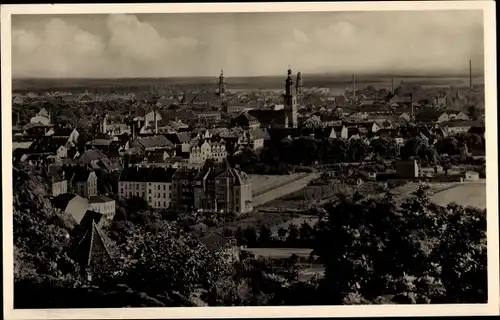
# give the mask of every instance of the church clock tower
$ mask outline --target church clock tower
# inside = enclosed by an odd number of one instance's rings
[[[287,128],[297,128],[297,99],[295,90],[296,90],[292,76],[292,72],[289,68],[285,84],[284,105],[284,109],[287,122]]]

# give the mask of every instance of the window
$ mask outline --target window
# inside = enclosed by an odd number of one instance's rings
[[[151,189],[148,189],[148,193],[151,194]]]
[[[165,201],[164,203],[164,207],[166,207],[167,206]]]
[[[152,200],[150,196],[149,199],[150,204]]]
[[[163,196],[163,198],[166,198],[166,193],[164,193]]]
[[[163,190],[166,190],[166,185],[163,185]]]

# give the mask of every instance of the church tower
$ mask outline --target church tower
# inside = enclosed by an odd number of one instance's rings
[[[221,70],[221,73],[219,77],[219,83],[218,85],[219,89],[218,91],[220,96],[223,96],[225,94],[226,86],[226,81],[223,72],[223,70]]]
[[[297,107],[296,88],[293,81],[292,76],[292,72],[289,68],[287,78],[285,83],[284,106],[285,113],[287,121],[287,128],[297,128]]]
[[[296,91],[297,95],[299,95],[303,93],[303,81],[301,72],[298,72],[297,75]]]

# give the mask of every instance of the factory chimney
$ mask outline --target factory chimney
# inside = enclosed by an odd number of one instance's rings
[[[391,78],[391,93],[394,94],[394,78]]]
[[[469,60],[469,86],[471,90],[472,88],[472,62],[473,61]]]
[[[355,77],[354,73],[352,76],[353,93],[353,101],[355,101],[356,95]]]

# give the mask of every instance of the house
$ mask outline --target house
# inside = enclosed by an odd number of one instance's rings
[[[226,147],[223,143],[203,141],[204,140],[199,140],[197,144],[192,144],[190,151],[189,162],[195,164],[203,164],[208,159],[212,159],[217,162],[221,162],[227,158],[227,154]]]
[[[239,127],[240,127],[246,130],[250,129],[254,129],[260,127],[260,125],[259,121],[255,117],[251,115],[246,112],[243,112],[233,120],[233,125]]]
[[[46,176],[49,187],[50,193],[53,197],[63,194],[68,192],[68,183],[66,179],[65,180],[65,175],[64,171],[59,168],[61,167],[50,166],[46,172]]]
[[[190,210],[194,209],[194,195],[195,177],[199,174],[200,170],[195,168],[180,167],[174,174],[172,178],[172,207],[178,210]]]
[[[181,152],[189,152],[190,147],[190,143],[189,142],[191,139],[189,133],[185,132],[181,132],[179,133],[175,133],[165,134],[165,137],[175,145],[176,149],[176,151]]]
[[[39,124],[46,125],[50,125],[51,123],[50,115],[45,108],[41,108],[41,110],[35,116],[30,119],[30,123],[33,124]]]
[[[101,226],[106,226],[110,224],[114,217],[116,209],[115,200],[112,199],[106,196],[89,196],[88,201],[89,205],[89,209],[95,212],[102,214],[104,220],[101,222]]]
[[[221,120],[221,113],[217,111],[198,111],[200,112],[195,112],[195,114],[198,118],[201,121],[205,121],[209,123],[212,123]]]
[[[435,169],[431,167],[423,167],[419,168],[419,176],[422,177],[433,177],[435,172]]]
[[[256,109],[248,111],[248,114],[252,116],[258,120],[262,127],[267,128],[288,128],[288,119],[286,113],[284,109],[277,110],[269,109]]]
[[[425,109],[416,114],[415,120],[418,122],[425,123],[440,123],[449,121],[449,114],[446,112],[439,111],[431,109]]]
[[[170,207],[172,203],[172,179],[177,169],[173,168],[161,167],[148,168],[135,166],[137,167],[124,168],[119,178],[118,191],[120,199],[127,199],[133,197],[143,198],[152,208],[161,209],[166,209]]]
[[[376,124],[378,123],[372,122],[364,122],[366,123],[362,123],[358,124],[358,128],[364,128],[369,133],[375,133],[379,130],[381,129],[379,125]]]
[[[448,134],[450,135],[454,135],[462,133],[466,133],[470,131],[471,128],[478,125],[478,123],[474,121],[469,121],[457,120],[455,121],[450,121],[444,124],[446,126]]]
[[[475,181],[479,180],[479,173],[474,171],[467,171],[465,174],[465,180],[468,181]]]
[[[448,117],[448,121],[456,120],[460,120],[465,121],[470,120],[469,116],[463,112],[449,111],[448,113],[447,111]]]
[[[244,172],[231,168],[226,164],[225,168],[210,168],[202,170],[195,179],[195,185],[193,190],[194,194],[194,208],[200,210],[214,212],[234,212],[239,214],[249,212],[253,210],[252,199],[252,183],[250,177]]]
[[[78,225],[82,221],[89,207],[88,199],[72,194],[68,193],[64,193],[60,194],[52,199],[52,203],[54,207],[60,210],[64,213],[70,216]]]
[[[163,135],[159,135],[157,136],[153,136],[141,137],[137,138],[130,143],[129,147],[137,149],[141,152],[151,151],[158,150],[175,150],[175,145]]]
[[[72,179],[72,183],[75,189],[76,193],[80,196],[85,198],[90,196],[97,195],[97,177],[94,171],[89,170],[85,168],[77,168],[74,173]]]

